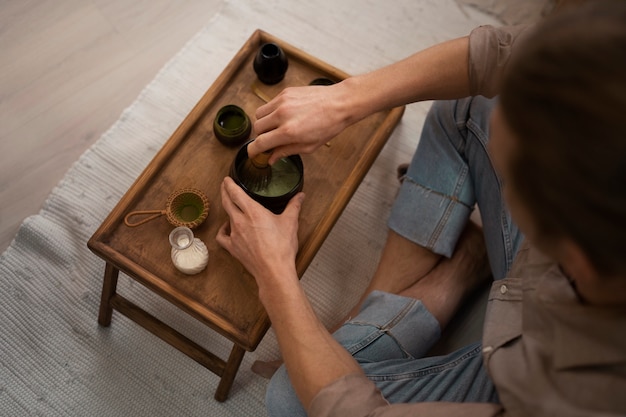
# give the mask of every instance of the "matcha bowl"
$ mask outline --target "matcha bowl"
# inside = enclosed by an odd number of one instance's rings
[[[272,170],[271,177],[267,186],[260,189],[252,189],[249,185],[245,183],[245,179],[241,172],[248,159],[247,147],[251,141],[243,145],[237,153],[230,167],[230,176],[244,191],[256,201],[274,213],[279,214],[283,211],[290,199],[303,189],[304,179],[304,170],[302,160],[299,155],[294,155],[281,159],[272,165]]]

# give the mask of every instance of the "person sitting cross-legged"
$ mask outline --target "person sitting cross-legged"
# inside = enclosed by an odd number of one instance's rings
[[[255,129],[259,134],[249,153],[274,149],[274,159],[293,153],[312,152],[338,132],[327,127],[339,129],[381,109],[428,98],[437,98],[426,120],[420,141],[387,222],[390,229],[377,272],[351,317],[331,335],[316,316],[295,274],[298,216],[305,197],[302,193],[293,198],[282,215],[274,215],[249,198],[229,177],[222,184],[222,203],[230,218],[217,234],[217,241],[247,267],[259,286],[259,294],[273,325],[284,362],[268,385],[267,405],[270,416],[556,416],[613,416],[626,415],[626,258],[623,241],[626,225],[626,139],[622,128],[626,104],[626,1],[599,0],[557,13],[533,28],[477,28],[470,36],[430,48],[388,67],[323,88],[309,87],[288,89],[257,111]],[[444,356],[425,357],[467,294],[490,275],[495,279],[490,291],[482,341]],[[324,127],[306,123],[312,113],[338,116]],[[468,221],[474,203],[480,206],[482,229]]]

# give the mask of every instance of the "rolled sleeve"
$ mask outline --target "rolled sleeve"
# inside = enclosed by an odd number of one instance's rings
[[[524,25],[497,28],[486,24],[475,29],[470,33],[469,50],[469,69],[470,91],[471,96],[481,95],[491,98],[498,94],[504,72],[515,47],[529,30],[530,26]]]
[[[449,417],[463,416],[470,417],[504,417],[504,411],[500,405],[489,403],[462,403],[440,402],[394,404],[390,405],[371,381],[361,374],[350,374],[335,381],[324,388],[318,393],[311,403],[308,414],[311,417],[362,417],[366,416],[375,417],[403,417],[410,416]]]
[[[389,405],[375,385],[362,374],[352,374],[343,377],[335,381],[324,388],[316,395],[311,404],[308,415],[312,417],[349,416],[367,416],[375,409]]]

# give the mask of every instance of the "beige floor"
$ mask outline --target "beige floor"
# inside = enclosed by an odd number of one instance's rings
[[[145,85],[150,82],[159,70],[221,7],[223,0],[41,0],[16,1],[0,0],[0,253],[9,245],[24,218],[38,212],[46,197],[75,160],[99,138],[118,118],[123,110],[132,103]]]

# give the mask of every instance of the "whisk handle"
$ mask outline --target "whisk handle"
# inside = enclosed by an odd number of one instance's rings
[[[272,153],[270,149],[261,153],[257,155],[253,158],[251,159],[251,163],[257,168],[266,168],[269,164],[268,162],[270,157]]]
[[[127,214],[124,219],[124,223],[129,227],[135,227],[146,223],[161,216],[161,215],[166,214],[166,210],[146,210],[142,211],[134,211]],[[141,220],[135,222],[131,222],[131,217],[138,216],[143,216],[145,215],[151,215]]]

